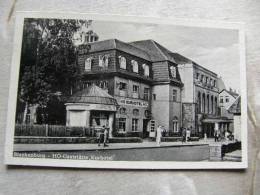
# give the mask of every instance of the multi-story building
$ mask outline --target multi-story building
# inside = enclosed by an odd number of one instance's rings
[[[218,110],[218,98],[219,90],[217,84],[218,77],[217,74],[176,53],[173,53],[156,42],[152,40],[146,40],[127,43],[114,39],[99,41],[83,44],[78,47],[78,63],[81,76],[76,86],[78,91],[68,101],[66,105],[67,109],[67,125],[72,126],[99,126],[106,125],[110,127],[110,134],[115,133],[121,134],[136,133],[144,137],[153,136],[158,125],[162,126],[172,135],[181,133],[181,127],[190,128],[193,134],[198,134],[212,136],[219,123],[227,122],[220,118]],[[84,120],[84,122],[75,122]]]

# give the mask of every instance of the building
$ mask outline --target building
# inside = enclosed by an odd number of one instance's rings
[[[158,43],[152,40],[145,40],[127,43],[114,39],[99,41],[89,38],[95,42],[84,43],[78,47],[78,57],[77,62],[79,66],[80,77],[76,84],[76,88],[77,92],[67,101],[67,125],[71,126],[76,125],[96,126],[105,125],[109,126],[112,130],[110,135],[136,135],[144,137],[151,137],[155,136],[155,130],[159,124],[163,126],[169,136],[180,135],[181,131],[181,127],[190,128],[193,135],[206,135],[211,138],[220,125],[232,122],[228,119],[224,118],[219,115],[219,99],[218,76],[217,74],[178,54],[170,51]],[[85,116],[82,112],[80,116],[75,116],[80,110],[84,110]],[[74,121],[76,120],[85,121],[80,124]],[[100,99],[106,99],[106,103],[102,103]],[[78,119],[81,117],[85,119]]]
[[[232,132],[234,136],[234,139],[238,141],[241,141],[241,96],[240,96],[238,97],[237,97],[235,101],[233,103],[228,109],[228,112],[233,114],[233,120],[234,120],[233,124],[234,128]]]
[[[224,88],[221,92],[220,90],[219,97],[219,106],[225,108],[227,110],[235,101],[239,95],[240,94],[237,94],[234,90],[233,92],[231,88],[229,91],[225,89]]]

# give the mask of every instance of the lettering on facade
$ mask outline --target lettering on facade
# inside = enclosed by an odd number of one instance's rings
[[[120,105],[129,105],[143,107],[148,107],[148,102],[138,101],[133,100],[121,99],[119,102]]]

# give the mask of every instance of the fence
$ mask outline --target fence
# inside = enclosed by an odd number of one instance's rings
[[[79,127],[68,127],[61,125],[36,125],[20,124],[16,124],[15,127],[15,136],[25,136],[52,137],[82,137],[86,136],[91,137],[95,137],[97,131],[93,128]]]

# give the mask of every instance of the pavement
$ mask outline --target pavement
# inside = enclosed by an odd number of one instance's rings
[[[14,144],[14,151],[63,151],[84,150],[102,150],[120,149],[139,148],[143,148],[164,147],[168,147],[187,146],[207,144],[211,146],[215,146],[223,144],[223,142],[214,142],[213,138],[212,140],[208,139],[207,141],[202,140],[194,142],[184,142],[186,143],[178,142],[162,142],[159,147],[158,145],[157,147],[156,142],[149,141],[145,141],[141,143],[114,143],[108,144],[108,147],[99,146],[96,144],[45,144]]]

